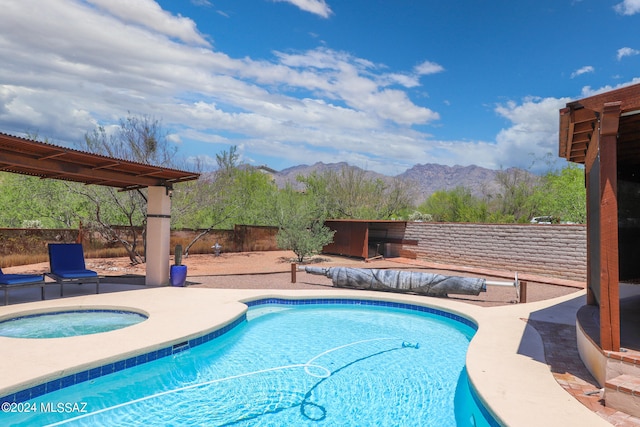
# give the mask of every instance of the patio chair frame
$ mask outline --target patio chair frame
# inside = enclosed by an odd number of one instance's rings
[[[50,268],[51,271],[44,274],[60,285],[60,297],[63,297],[64,288],[64,284],[71,283],[75,283],[80,285],[86,283],[96,283],[96,294],[99,294],[99,285],[100,277],[95,271],[86,269],[82,244],[78,243],[51,243],[48,245]],[[58,257],[62,255],[69,255],[77,257],[74,261],[78,264],[71,270],[66,270],[53,267],[58,264]],[[68,248],[68,254],[61,253],[58,249],[63,247]],[[84,277],[81,273],[87,273]]]
[[[8,305],[9,301],[9,290],[21,287],[41,287],[41,299],[45,300],[45,293],[44,288],[46,284],[44,279],[44,275],[24,274],[4,274],[0,268],[0,289],[4,291],[4,305]],[[25,280],[33,278],[35,280]]]

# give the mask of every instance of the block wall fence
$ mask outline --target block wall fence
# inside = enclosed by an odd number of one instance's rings
[[[408,222],[405,232],[404,240],[417,240],[417,245],[402,244],[401,256],[413,257],[438,263],[477,267],[532,274],[581,281],[586,281],[586,225],[498,224],[475,224]]]
[[[399,239],[413,244],[402,244],[397,252],[401,256],[447,264],[494,269],[582,281],[586,281],[586,225],[484,224],[407,222],[404,236],[398,235]],[[277,227],[236,226],[234,230],[217,230],[204,238],[193,253],[211,253],[210,247],[216,242],[221,243],[225,252],[278,250],[275,240]],[[46,253],[46,241],[75,241],[79,230],[0,229],[0,256],[21,253]],[[172,231],[172,248],[176,243],[187,244],[198,232],[194,230]],[[97,243],[85,240],[87,248]]]
[[[18,229],[0,228],[0,257],[21,254],[39,254],[47,257],[47,243],[77,242],[80,234],[85,251],[96,256],[102,256],[99,251],[104,249],[113,247],[120,248],[121,244],[113,241],[107,242],[97,233],[92,233],[86,230],[80,231],[76,229]],[[211,246],[217,243],[221,244],[224,252],[242,252],[278,250],[275,237],[278,231],[277,227],[236,225],[233,230],[213,230],[196,243],[191,249],[191,253],[212,253]],[[172,230],[170,248],[172,252],[176,244],[181,244],[185,246],[204,230]],[[121,239],[129,241],[131,238],[126,227],[113,227],[120,232]],[[139,250],[143,253],[142,228],[137,228]]]

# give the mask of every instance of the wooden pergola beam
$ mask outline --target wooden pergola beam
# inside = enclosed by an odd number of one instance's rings
[[[565,158],[570,161],[580,163],[584,163],[586,150],[592,136],[595,132],[596,124],[598,120],[598,116],[597,112],[591,109],[585,108],[581,105],[574,103],[560,111],[559,152],[560,156]]]
[[[134,189],[158,186],[169,187],[176,183],[198,179],[199,174],[195,173],[105,156],[27,139],[0,132],[0,170],[44,178],[53,178],[90,184],[104,185],[118,188],[124,191]]]
[[[66,163],[51,159],[31,159],[27,157],[8,152],[0,152],[0,161],[4,166],[5,169],[9,169],[13,166],[22,169],[30,169],[41,174],[45,174],[49,177],[54,177],[58,178],[66,176],[73,177],[75,180],[89,183],[93,183],[97,181],[104,182],[118,182],[130,184],[132,186],[160,186],[164,184],[162,180],[145,176],[135,175],[128,176],[120,172],[116,172],[106,169],[102,169],[84,166],[77,164]]]

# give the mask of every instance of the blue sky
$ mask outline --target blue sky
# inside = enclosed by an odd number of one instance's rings
[[[280,170],[294,165],[345,161],[368,170],[395,175],[420,162],[463,166],[474,164],[489,168],[526,167],[549,152],[557,158],[558,112],[567,102],[621,86],[640,82],[640,0],[493,0],[156,0],[0,0],[0,132],[22,135],[35,134],[58,144],[71,146],[99,124],[110,130],[128,113],[158,118],[187,161],[198,160],[213,167],[215,155],[236,145],[243,161]]]

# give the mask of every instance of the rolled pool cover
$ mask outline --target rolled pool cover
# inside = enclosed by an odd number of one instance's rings
[[[428,296],[444,297],[449,294],[476,295],[486,291],[486,279],[451,276],[446,276],[438,274],[393,270],[365,269],[342,267],[304,267],[306,273],[325,276],[332,279],[334,287],[368,290],[376,290],[418,294]]]

